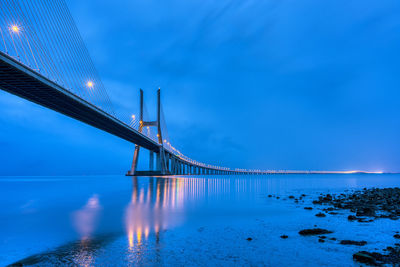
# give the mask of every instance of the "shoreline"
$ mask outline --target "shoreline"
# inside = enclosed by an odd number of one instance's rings
[[[345,190],[345,192],[338,194],[321,193],[317,199],[313,199],[310,205],[306,205],[304,200],[309,196],[302,194],[299,196],[289,195],[286,199],[276,195],[268,195],[269,198],[273,198],[285,200],[293,200],[293,202],[309,212],[316,211],[318,212],[314,215],[322,219],[328,215],[341,217],[342,224],[349,223],[360,223],[360,225],[378,220],[390,220],[394,222],[400,219],[400,188],[396,187],[388,188],[364,188],[361,190]],[[388,264],[395,266],[400,265],[400,230],[392,233],[393,239],[387,241],[386,247],[379,252],[376,252],[377,248],[372,251],[367,251],[360,249],[365,245],[370,242],[365,240],[349,240],[347,239],[339,240],[333,236],[335,232],[328,229],[317,228],[315,224],[313,228],[305,229],[299,229],[299,236],[316,236],[319,243],[324,243],[327,239],[338,243],[342,245],[354,246],[353,261],[372,266],[379,266]],[[340,211],[347,211],[351,213],[347,217],[340,213]],[[280,237],[285,239],[290,237],[284,234]]]

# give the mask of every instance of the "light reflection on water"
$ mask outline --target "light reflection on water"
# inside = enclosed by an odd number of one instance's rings
[[[97,222],[99,213],[101,209],[100,203],[98,195],[92,195],[82,209],[77,211],[72,214],[74,225],[77,231],[80,235],[82,240],[86,240],[90,238],[90,235],[94,232]]]
[[[55,180],[32,179],[27,183],[23,180],[9,178],[0,180],[0,235],[4,237],[4,242],[0,244],[0,251],[4,251],[0,257],[0,265],[16,262],[41,265],[67,264],[83,266],[102,265],[117,265],[128,263],[134,265],[157,265],[162,262],[184,264],[187,259],[200,260],[199,264],[204,264],[212,251],[218,251],[218,256],[235,252],[241,261],[241,256],[251,258],[256,248],[248,248],[248,243],[241,244],[237,239],[245,240],[239,233],[245,229],[261,229],[259,235],[273,234],[280,229],[288,231],[295,226],[291,222],[292,216],[297,215],[300,224],[308,221],[300,219],[305,216],[286,202],[267,199],[266,194],[277,194],[281,195],[324,192],[341,192],[348,188],[377,187],[398,186],[399,176],[371,175],[288,175],[281,176],[175,177],[152,177],[128,178],[124,177],[66,178]],[[275,259],[265,251],[260,251],[254,258],[263,264],[268,263],[264,257]],[[220,264],[228,263],[233,258],[228,254],[223,262],[219,261],[213,262]],[[276,248],[274,254],[278,258],[280,248]],[[226,245],[228,250],[218,250]],[[195,255],[184,251],[196,251]],[[269,246],[276,247],[276,241]],[[20,194],[12,194],[18,190]],[[23,211],[29,207],[29,212]],[[213,248],[213,244],[220,244]]]

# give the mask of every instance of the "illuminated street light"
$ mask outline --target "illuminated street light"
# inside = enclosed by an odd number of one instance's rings
[[[19,33],[20,32],[20,28],[16,25],[13,25],[12,24],[11,29],[14,33]]]
[[[88,81],[87,84],[87,85],[89,88],[93,88],[94,84],[92,81]]]

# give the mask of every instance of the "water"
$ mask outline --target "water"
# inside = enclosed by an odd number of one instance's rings
[[[347,212],[322,218],[315,217],[317,210],[307,211],[302,208],[320,193],[335,192],[366,187],[388,187],[399,186],[400,175],[272,175],[268,176],[244,176],[172,177],[167,178],[151,177],[130,178],[122,176],[58,177],[0,177],[0,266],[21,262],[28,265],[48,266],[53,265],[147,266],[151,265],[198,266],[254,265],[281,266],[356,266],[352,260],[352,254],[360,249],[353,246],[343,246],[334,241],[319,243],[316,237],[303,237],[298,235],[299,230],[316,226],[335,231],[331,236],[340,239],[366,240],[369,244],[361,250],[381,249],[396,242],[392,238],[394,230],[399,230],[399,222],[388,220],[378,220],[372,223],[347,222]],[[309,196],[304,203],[297,204],[287,199],[288,195],[299,195],[304,193]],[[280,195],[282,199],[268,198],[268,194]],[[289,235],[288,239],[280,239],[281,234]]]

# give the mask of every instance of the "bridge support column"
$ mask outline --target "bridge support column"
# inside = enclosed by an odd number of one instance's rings
[[[132,162],[131,169],[128,173],[128,175],[135,175],[136,173],[138,161],[140,146],[136,145],[135,146],[134,154]]]
[[[174,158],[174,174],[178,174],[178,163],[176,158]]]
[[[156,168],[157,170],[161,170],[160,157],[160,153],[157,153],[156,156]]]
[[[154,170],[154,153],[155,152],[151,151],[149,153],[149,170],[152,171]]]
[[[170,172],[170,167],[169,169],[170,162],[170,158],[168,152],[167,155],[165,157],[166,163],[165,161],[166,168],[166,170],[169,174]]]

